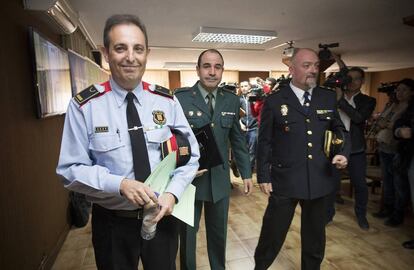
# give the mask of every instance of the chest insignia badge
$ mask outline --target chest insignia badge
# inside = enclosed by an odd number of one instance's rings
[[[281,105],[281,107],[280,111],[282,116],[287,116],[288,114],[288,106],[286,104],[282,104],[284,105]]]
[[[164,125],[166,122],[165,113],[163,111],[159,111],[157,110],[152,112],[153,116],[153,121],[158,125]]]
[[[199,117],[203,114],[202,113],[201,111],[197,111],[196,115],[197,113],[197,117],[198,115]]]

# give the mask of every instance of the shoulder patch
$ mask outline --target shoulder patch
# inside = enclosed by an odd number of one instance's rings
[[[174,94],[175,94],[187,91],[191,88],[188,87],[180,87],[182,88],[177,88],[174,90]]]
[[[148,90],[153,93],[156,94],[169,98],[173,99],[173,95],[172,91],[167,88],[157,85],[153,84],[155,85],[149,85]]]
[[[74,96],[74,100],[81,106],[87,102],[91,99],[98,96],[103,93],[105,92],[105,87],[101,85],[90,85],[90,86],[80,92],[76,95]]]

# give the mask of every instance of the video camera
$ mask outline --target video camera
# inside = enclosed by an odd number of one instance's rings
[[[349,70],[345,66],[345,68],[340,69],[340,71],[335,73],[331,73],[326,79],[323,85],[324,87],[333,89],[335,88],[339,88],[343,90],[347,89],[348,84],[352,82],[352,78],[351,77],[347,75]]]
[[[378,92],[389,94],[394,93],[400,82],[398,81],[394,81],[396,82],[392,82],[380,83],[380,86],[377,88]]]
[[[229,83],[223,82],[218,86],[224,89],[232,92],[236,94],[238,85],[236,84],[238,83]]]
[[[276,91],[286,86],[288,86],[291,80],[292,79],[288,76],[289,77],[285,77],[284,75],[281,75],[280,77],[276,79],[276,87],[274,88],[275,90]]]
[[[321,49],[318,54],[320,60],[325,61],[330,60],[331,58],[332,52],[328,49],[331,48],[339,47],[339,43],[323,44],[322,45],[321,43],[317,46]]]
[[[264,99],[265,95],[263,88],[261,85],[256,84],[251,86],[251,90],[249,92],[248,101],[251,102],[252,102]]]

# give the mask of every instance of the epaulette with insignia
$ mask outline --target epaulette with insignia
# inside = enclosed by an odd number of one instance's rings
[[[180,87],[182,88],[177,88],[174,90],[174,94],[179,93],[186,91],[187,91],[191,88],[189,87]]]
[[[168,89],[164,87],[157,85],[149,85],[148,89],[153,93],[166,97],[173,99],[173,93]]]
[[[96,85],[91,85],[74,96],[74,100],[78,103],[79,106],[85,105],[84,104],[93,98],[96,97],[105,92],[105,88],[103,85],[95,84]]]

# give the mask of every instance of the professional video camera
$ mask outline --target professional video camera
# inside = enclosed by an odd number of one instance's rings
[[[339,43],[323,44],[319,43],[321,44],[318,45],[321,50],[319,51],[318,55],[320,60],[325,61],[330,60],[331,58],[332,52],[328,49],[331,48],[339,47]]]
[[[251,86],[251,90],[249,92],[248,101],[251,102],[252,102],[264,99],[265,95],[264,91],[262,86],[258,84],[256,84]]]
[[[380,86],[377,88],[378,92],[385,93],[389,94],[394,93],[399,84],[399,82],[397,81],[393,82],[380,83]]]
[[[288,86],[291,80],[291,77],[290,76],[286,77],[283,75],[280,76],[280,77],[276,79],[276,87],[274,88],[275,90],[276,91],[286,86]]]
[[[326,79],[323,85],[324,87],[333,89],[336,88],[341,88],[342,90],[346,90],[348,85],[348,84],[352,82],[352,78],[346,74],[349,72],[347,67],[340,69],[340,71],[335,73],[331,73]]]
[[[235,93],[237,92],[237,87],[238,87],[237,83],[229,83],[223,82],[218,86],[224,89],[232,92]]]

